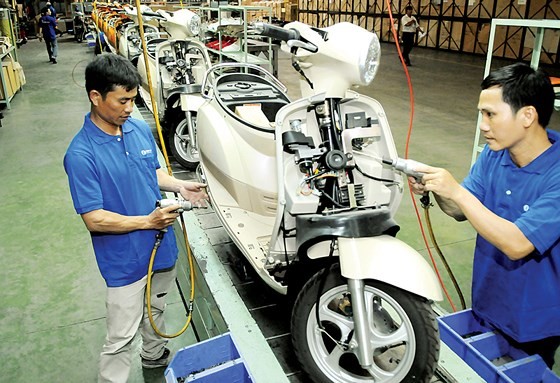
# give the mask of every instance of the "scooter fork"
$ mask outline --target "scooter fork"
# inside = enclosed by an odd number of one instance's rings
[[[192,112],[188,110],[184,112],[186,117],[187,123],[188,128],[189,126],[189,132],[188,130],[190,142],[192,150],[196,150],[194,149],[197,148],[195,127],[193,119]]]
[[[363,368],[369,371],[372,366],[373,360],[373,350],[371,347],[369,326],[364,294],[364,288],[365,284],[363,279],[348,279],[348,287],[350,292],[354,324],[354,332],[356,336],[357,344],[358,348],[357,357],[360,364]]]

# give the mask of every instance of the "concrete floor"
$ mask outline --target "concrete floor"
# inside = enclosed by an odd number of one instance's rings
[[[0,131],[0,200],[3,204],[0,217],[0,259],[4,262],[0,274],[3,307],[0,311],[0,382],[95,382],[98,356],[105,333],[104,285],[96,266],[88,234],[80,218],[73,210],[62,162],[67,145],[80,127],[89,105],[83,84],[83,71],[94,52],[66,36],[59,40],[59,64],[49,64],[44,44],[32,39],[17,52],[27,78],[25,88],[14,97],[11,110],[5,110]],[[416,48],[411,55],[414,66],[409,68],[415,95],[415,117],[408,157],[433,165],[446,167],[460,179],[469,169],[477,118],[476,106],[485,58],[459,55]],[[384,45],[381,66],[374,84],[360,91],[378,99],[383,104],[391,124],[399,153],[404,157],[410,107],[406,81],[393,46]],[[455,273],[469,305],[472,255],[475,233],[468,223],[456,223],[434,208],[431,212],[435,234]],[[396,218],[401,227],[399,237],[426,255],[410,197],[406,195]],[[143,371],[136,357],[130,382],[163,382],[162,371]],[[170,300],[168,319],[169,328],[179,328],[184,318],[178,296],[174,294]],[[297,98],[298,88],[290,74],[289,59],[282,57],[280,61],[280,79],[289,87],[292,98]],[[191,331],[170,343],[174,351],[195,341]],[[560,116],[556,113],[550,126],[560,126]],[[448,302],[440,302],[447,311],[452,310]],[[450,291],[453,300],[458,305],[455,292]],[[450,286],[448,276],[442,278]]]

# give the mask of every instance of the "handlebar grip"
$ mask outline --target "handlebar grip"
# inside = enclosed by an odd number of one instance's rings
[[[280,27],[260,22],[254,24],[255,29],[262,35],[275,39],[284,41],[295,40],[300,40],[300,34],[297,30],[293,29],[287,29]]]

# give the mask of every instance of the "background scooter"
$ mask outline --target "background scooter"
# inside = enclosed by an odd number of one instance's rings
[[[174,12],[160,11],[156,13],[142,13],[148,17],[157,18],[163,30],[168,34],[170,38],[155,38],[147,41],[148,63],[151,80],[151,87],[157,103],[158,116],[163,123],[164,133],[168,140],[169,146],[174,157],[182,166],[188,169],[195,169],[199,161],[196,140],[197,111],[204,101],[200,95],[201,85],[205,72],[212,64],[205,46],[195,37],[198,33],[200,20],[197,14],[185,9]],[[137,68],[142,78],[142,82],[139,92],[147,107],[153,112],[145,60],[143,55],[139,55],[137,63]]]

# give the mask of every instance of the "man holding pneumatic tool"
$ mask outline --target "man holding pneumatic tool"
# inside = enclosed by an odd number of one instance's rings
[[[548,366],[552,367],[556,350],[560,345],[560,133],[546,129],[553,111],[554,93],[549,78],[540,70],[535,70],[525,64],[518,63],[493,71],[482,81],[478,107],[482,115],[480,129],[488,143],[463,183],[459,184],[447,170],[420,164],[414,170],[424,173],[421,183],[409,176],[412,191],[417,194],[432,192],[439,206],[445,213],[459,221],[468,220],[478,233],[474,255],[472,295],[473,311],[479,318],[492,324],[508,337],[513,345],[531,354],[539,354]]]
[[[145,293],[149,260],[158,232],[173,224],[177,216],[178,205],[156,208],[156,202],[162,198],[160,190],[177,192],[195,205],[204,205],[207,197],[203,184],[176,179],[160,168],[157,158],[156,145],[149,127],[145,122],[130,118],[140,79],[135,67],[123,57],[112,54],[102,54],[88,64],[85,74],[85,84],[92,111],[86,115],[83,126],[71,142],[64,159],[64,166],[67,173],[74,206],[90,232],[99,269],[106,282],[107,336],[100,356],[98,382],[127,383],[131,364],[131,345],[136,333],[140,332],[142,339],[141,363],[144,368],[166,367],[170,358],[170,351],[166,346],[167,342],[155,333],[146,315]],[[155,256],[151,295],[153,318],[158,328],[165,332],[163,316],[166,295],[176,276],[175,264],[178,252],[173,231],[166,232]]]

